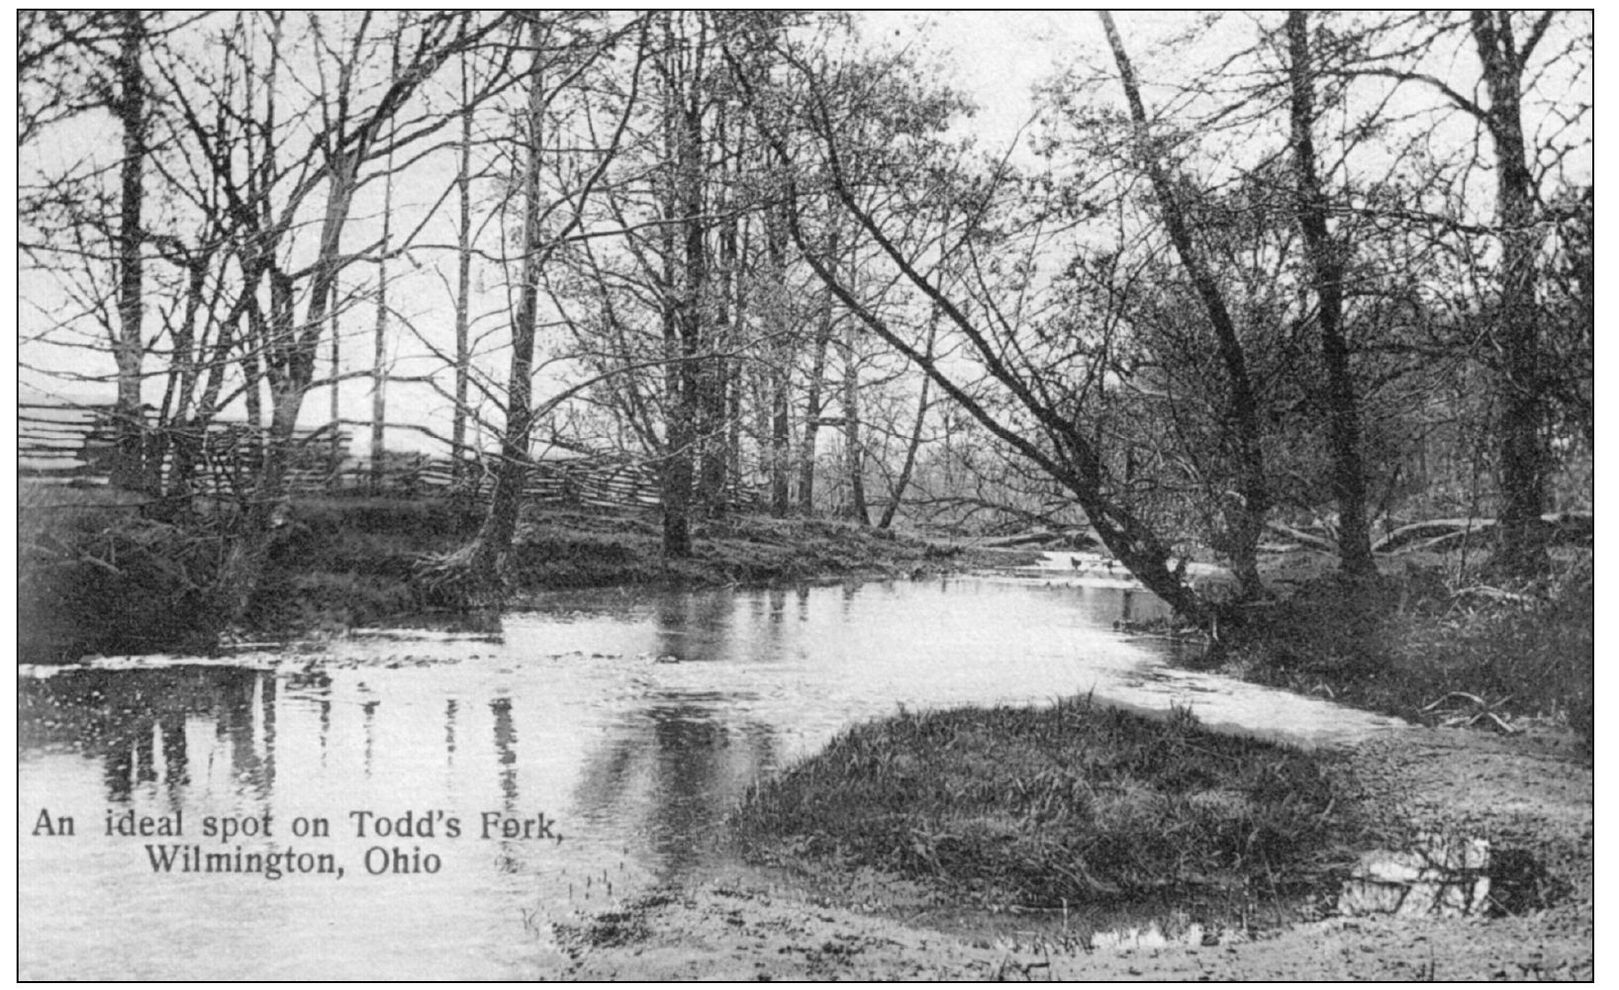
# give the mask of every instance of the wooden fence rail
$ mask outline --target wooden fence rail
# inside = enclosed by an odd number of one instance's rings
[[[387,453],[380,464],[348,456],[349,434],[324,428],[295,435],[286,489],[292,495],[374,494],[413,498],[455,497],[486,501],[493,491],[492,459],[465,461],[459,481],[453,460],[419,454]],[[111,407],[40,404],[18,404],[18,477],[33,483],[82,487],[107,487],[116,440]],[[540,460],[531,465],[524,486],[525,501],[541,504],[583,506],[615,510],[657,508],[661,503],[659,477],[652,467],[613,455],[582,455],[568,460]],[[196,495],[230,498],[251,493],[263,449],[263,435],[243,424],[215,423],[196,436],[168,430],[163,457],[163,477],[170,478],[183,445],[194,466],[189,489]],[[761,488],[732,482],[725,487],[724,500],[734,507],[755,508],[764,502]]]

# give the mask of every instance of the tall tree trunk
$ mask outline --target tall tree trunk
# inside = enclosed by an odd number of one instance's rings
[[[783,518],[789,514],[791,507],[789,477],[789,466],[791,458],[791,427],[787,369],[778,363],[769,370],[770,429],[769,438],[771,513],[777,518]]]
[[[471,266],[471,199],[470,188],[472,125],[472,112],[469,96],[468,54],[463,52],[461,59],[460,89],[463,109],[458,159],[457,187],[459,206],[457,245],[458,251],[457,289],[455,307],[455,375],[452,429],[452,473],[456,483],[464,483],[468,469],[466,436],[468,420],[467,409],[470,366],[469,317]],[[465,28],[463,24],[461,35],[464,44]]]
[[[735,489],[729,494],[722,489],[722,498],[728,506],[733,495],[741,497],[744,478],[742,463],[742,440],[746,391],[746,370],[741,358],[728,353],[723,359],[727,384],[725,418],[726,428],[725,451],[726,456],[725,483]],[[726,346],[727,352],[738,350],[743,346],[742,337],[748,303],[745,282],[739,267],[747,252],[746,233],[734,217],[729,220],[728,235],[722,230],[721,249],[726,257],[731,300],[730,341]]]
[[[172,370],[157,420],[160,427],[147,441],[143,454],[145,471],[144,490],[154,494],[189,495],[191,472],[194,463],[183,439],[187,417],[191,414],[200,375],[200,356],[196,342],[196,321],[204,307],[208,268],[208,255],[189,255],[184,262],[187,278],[186,298],[183,315],[172,331]],[[165,479],[164,465],[173,456]]]
[[[332,380],[329,398],[329,416],[332,432],[329,454],[329,472],[334,484],[341,469],[344,453],[342,439],[340,392],[340,321],[338,291],[338,284],[335,279],[332,288],[333,297],[330,303],[330,363]]]
[[[770,360],[765,374],[769,408],[767,456],[771,511],[776,518],[784,518],[791,509],[789,479],[791,456],[791,431],[789,389],[792,348],[789,321],[789,296],[786,283],[786,254],[783,225],[778,208],[771,208],[765,216],[765,246],[768,269],[769,331],[773,338],[768,349]]]
[[[659,469],[659,495],[662,517],[661,549],[665,557],[680,558],[691,556],[690,505],[694,473],[692,460],[693,428],[690,415],[689,362],[685,361],[675,290],[675,239],[673,223],[664,224],[661,236],[663,252],[663,296],[660,315],[664,350],[664,389],[665,429]],[[665,217],[674,217],[673,194],[665,205]]]
[[[704,379],[700,357],[707,314],[708,270],[704,223],[702,114],[703,104],[694,64],[685,64],[684,59],[699,54],[702,46],[676,37],[672,15],[664,15],[666,56],[671,62],[665,76],[664,148],[669,160],[665,215],[674,221],[665,228],[665,352],[670,362],[666,376],[668,397],[666,439],[660,485],[663,516],[662,555],[677,559],[691,556],[691,512],[697,468]]]
[[[385,164],[384,195],[376,301],[376,315],[372,381],[373,385],[371,436],[371,479],[373,491],[380,490],[384,483],[386,400],[389,369],[387,363],[387,337],[389,322],[388,300],[388,256],[391,245],[391,220],[394,180],[393,140],[397,135],[397,125],[390,125],[389,149]],[[399,70],[400,43],[399,34],[394,34],[389,82],[397,82]]]
[[[186,261],[187,283],[185,314],[173,334],[173,375],[166,390],[160,421],[165,427],[146,451],[148,491],[183,498],[190,495],[195,452],[186,439],[188,419],[192,414],[200,375],[201,357],[196,342],[195,321],[203,307],[208,269],[207,256],[190,256]],[[164,461],[173,456],[166,479],[163,470]],[[174,402],[170,404],[170,392],[174,393]]]
[[[673,220],[678,211],[673,184],[669,182],[663,211],[666,221],[660,234],[663,262],[661,312],[660,317],[664,349],[664,393],[665,427],[659,471],[660,501],[662,520],[661,550],[664,556],[677,559],[691,556],[690,505],[694,472],[692,459],[693,429],[690,412],[690,363],[683,360],[684,350],[676,292],[676,238]],[[666,112],[666,136],[672,136],[674,124],[672,112]]]
[[[818,433],[823,410],[822,388],[826,365],[826,354],[830,343],[833,327],[832,293],[829,288],[824,295],[815,337],[812,343],[812,366],[806,384],[804,426],[799,460],[800,472],[798,493],[800,512],[806,516],[814,514],[814,487]],[[837,250],[837,236],[835,231],[831,234],[828,256],[835,258]]]
[[[515,533],[529,462],[529,445],[532,422],[532,370],[537,320],[540,249],[543,235],[540,224],[541,208],[540,164],[542,151],[544,101],[541,28],[537,20],[530,22],[530,39],[534,50],[529,79],[527,155],[523,179],[523,260],[517,310],[512,323],[512,351],[507,390],[506,423],[490,506],[475,543],[471,564],[474,579],[489,588],[501,584]]]
[[[1233,571],[1246,598],[1263,593],[1257,567],[1257,548],[1271,500],[1265,473],[1257,402],[1236,327],[1214,275],[1197,250],[1170,177],[1149,141],[1148,120],[1135,74],[1110,13],[1099,13],[1123,84],[1143,162],[1156,195],[1164,225],[1213,328],[1230,391],[1228,428],[1236,448],[1237,491],[1228,499],[1225,514],[1231,542],[1229,553]]]
[[[244,400],[247,428],[254,436],[260,432],[264,424],[263,405],[263,371],[260,358],[265,333],[256,308],[250,313],[249,332],[241,343],[243,353],[240,361],[244,380]]]
[[[388,276],[387,252],[389,247],[390,231],[388,212],[391,207],[391,174],[385,189],[385,201],[381,247],[384,256],[379,260],[372,375],[372,403],[370,437],[371,486],[374,491],[382,488],[384,482],[386,403],[388,373],[386,348],[388,324],[387,282]]]
[[[1521,111],[1522,75],[1528,52],[1519,50],[1513,36],[1510,11],[1474,11],[1471,16],[1472,32],[1481,61],[1490,103],[1485,120],[1495,150],[1497,185],[1497,221],[1502,231],[1502,286],[1495,328],[1500,357],[1499,481],[1501,492],[1497,563],[1503,571],[1522,577],[1543,568],[1547,554],[1537,528],[1545,501],[1545,446],[1541,433],[1543,423],[1536,286],[1535,192],[1526,154]]]
[[[855,323],[851,320],[846,320],[843,341],[844,373],[842,387],[843,393],[845,468],[850,490],[850,495],[847,513],[849,519],[864,527],[871,525],[864,487],[864,455],[861,438],[858,359],[855,343]]]
[[[725,352],[731,347],[733,328],[731,301],[737,242],[735,218],[728,215],[727,136],[727,122],[722,103],[716,110],[714,141],[719,161],[711,210],[721,218],[718,234],[718,253],[713,278],[711,305],[699,308],[706,320],[710,308],[713,314],[712,329],[704,335],[709,355],[703,359],[701,376],[699,501],[707,514],[714,515],[724,512],[724,491],[730,459],[728,447],[729,425],[730,361]],[[690,116],[695,123],[694,140],[701,141],[701,111]],[[688,207],[701,208],[701,200],[691,200]],[[703,161],[702,173],[705,177],[710,170]],[[708,251],[705,239],[702,250]]]
[[[145,99],[146,81],[141,59],[147,36],[142,11],[126,10],[119,15],[121,30],[117,63],[119,88],[113,107],[123,129],[123,154],[120,166],[120,224],[118,238],[118,328],[112,342],[117,374],[117,396],[115,410],[116,451],[110,481],[114,486],[140,490],[148,483],[142,466],[144,419],[141,397],[143,294],[143,173],[146,150],[147,117]]]
[[[1293,155],[1297,189],[1294,207],[1311,267],[1316,295],[1327,389],[1328,422],[1333,454],[1333,489],[1339,505],[1339,552],[1342,569],[1354,576],[1367,576],[1376,572],[1366,515],[1366,479],[1361,455],[1358,401],[1350,367],[1349,351],[1343,330],[1343,246],[1334,242],[1327,225],[1327,204],[1317,171],[1313,139],[1315,78],[1306,12],[1295,9],[1287,17]]]
[[[672,433],[673,476],[669,488],[675,502],[665,504],[665,556],[676,558],[691,556],[690,514],[702,438],[697,434],[700,426],[706,426],[704,414],[712,377],[704,372],[712,365],[712,358],[704,360],[705,324],[708,314],[709,267],[703,213],[701,106],[696,93],[691,94],[689,106],[682,95],[677,169],[679,192],[682,288],[674,308],[681,355],[677,373],[680,391]]]

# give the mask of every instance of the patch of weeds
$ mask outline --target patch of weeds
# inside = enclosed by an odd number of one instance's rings
[[[1245,621],[1230,628],[1225,647],[1214,657],[1221,672],[1420,721],[1437,722],[1455,715],[1450,704],[1435,704],[1453,695],[1492,715],[1476,723],[1498,727],[1520,717],[1545,718],[1570,726],[1589,742],[1593,724],[1594,604],[1591,559],[1588,553],[1541,579],[1505,588],[1482,584],[1476,571],[1443,580],[1436,571],[1418,571],[1399,578],[1384,577],[1355,586],[1331,575],[1306,584],[1287,600],[1248,610]]]
[[[566,951],[577,952],[586,949],[623,947],[646,940],[650,933],[647,918],[648,913],[674,901],[668,893],[656,892],[633,900],[622,907],[600,912],[577,924],[557,923],[553,926],[556,940]]]
[[[410,588],[403,583],[374,575],[317,571],[305,573],[276,573],[267,575],[256,591],[243,621],[255,633],[279,634],[295,630],[301,632],[320,630],[339,631],[355,626],[372,624],[415,608],[416,599]]]
[[[585,948],[604,948],[619,947],[636,943],[646,938],[648,933],[644,916],[639,912],[628,910],[603,911],[590,919],[585,924],[574,926],[559,923],[556,927],[559,941],[565,944]]]

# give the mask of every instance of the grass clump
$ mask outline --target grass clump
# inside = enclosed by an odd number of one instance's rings
[[[1256,893],[1281,896],[1316,892],[1336,860],[1337,837],[1349,805],[1334,790],[1328,759],[1268,743],[1211,733],[1184,711],[1165,721],[1105,708],[1081,698],[1046,708],[965,709],[896,716],[847,730],[823,751],[751,790],[730,822],[745,855],[777,864],[816,863],[843,872],[865,866],[930,884],[946,896],[991,906],[1123,903],[1146,895],[1189,894],[1237,899]]]

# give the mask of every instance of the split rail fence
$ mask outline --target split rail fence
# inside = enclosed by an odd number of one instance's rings
[[[494,458],[466,460],[458,479],[453,460],[414,453],[387,452],[379,463],[350,456],[348,433],[327,427],[295,434],[286,487],[291,495],[372,494],[398,497],[487,499],[492,491]],[[20,402],[18,414],[18,469],[20,479],[33,483],[88,488],[108,487],[116,440],[111,407]],[[542,458],[531,464],[525,484],[525,499],[534,503],[616,509],[656,508],[661,504],[659,478],[652,467],[617,455],[573,451]],[[192,465],[190,490],[197,495],[227,498],[250,493],[263,448],[262,433],[243,424],[215,423],[198,432],[166,431],[163,453],[163,477],[172,477],[176,458],[186,456]],[[759,488],[731,482],[725,489],[726,502],[736,507],[755,507],[763,502]]]

